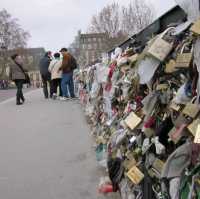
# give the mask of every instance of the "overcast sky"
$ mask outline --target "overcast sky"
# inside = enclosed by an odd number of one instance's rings
[[[92,15],[96,14],[99,10],[107,4],[113,2],[113,0],[32,0],[34,1],[26,0],[1,0],[1,8],[5,8],[9,12],[15,17],[19,19],[21,24],[24,29],[29,31],[31,35],[31,39],[29,41],[29,47],[45,47],[46,50],[56,50],[61,47],[68,46],[73,40],[79,29],[83,30],[82,32],[86,30],[91,19]],[[155,8],[157,16],[174,6],[174,0],[150,0],[146,2],[151,2]],[[121,4],[128,4],[129,0],[115,0]]]

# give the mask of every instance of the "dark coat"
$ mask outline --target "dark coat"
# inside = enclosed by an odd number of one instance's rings
[[[48,69],[51,61],[52,60],[48,57],[46,56],[41,59],[39,64],[40,72],[42,76],[46,76],[46,77],[50,76],[50,73]]]

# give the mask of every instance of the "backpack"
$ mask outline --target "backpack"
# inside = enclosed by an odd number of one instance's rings
[[[78,67],[76,59],[72,56],[72,61],[71,59],[72,63],[72,70],[78,69],[76,68]]]

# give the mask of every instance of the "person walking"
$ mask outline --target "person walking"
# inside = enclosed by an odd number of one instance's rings
[[[55,53],[54,55],[54,59],[51,62],[49,67],[49,71],[51,74],[52,87],[53,99],[56,99],[58,95],[57,94],[57,90],[59,87],[59,96],[62,97],[61,82],[62,75],[62,71],[57,72],[62,65],[62,60],[60,58],[60,53]]]
[[[42,80],[43,86],[43,90],[44,96],[47,100],[49,97],[49,95],[51,99],[52,97],[52,90],[51,73],[49,71],[49,67],[51,60],[51,53],[49,50],[49,53],[48,51],[40,61],[39,66]],[[48,84],[49,82],[50,91],[48,91]]]
[[[22,105],[25,101],[25,100],[22,89],[23,89],[23,83],[29,83],[25,81],[31,81],[27,79],[28,76],[26,74],[27,71],[23,68],[23,61],[21,56],[17,54],[15,54],[11,56],[11,60],[12,59],[14,63],[10,68],[10,79],[15,82],[17,88],[16,99],[16,105]]]
[[[63,97],[62,100],[66,100],[69,99],[69,95],[70,93],[70,97],[73,99],[75,98],[74,89],[73,71],[77,68],[77,63],[74,57],[70,54],[66,48],[63,48],[59,51],[62,53],[63,57],[62,65],[59,69],[58,71],[62,71],[62,78],[61,85]]]

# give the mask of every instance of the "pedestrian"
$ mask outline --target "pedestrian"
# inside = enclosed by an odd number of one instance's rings
[[[17,88],[16,99],[16,105],[22,105],[25,101],[25,100],[22,89],[23,89],[23,85],[24,83],[28,83],[29,80],[30,82],[30,78],[28,81],[28,75],[25,73],[27,72],[23,67],[23,61],[21,56],[17,54],[15,54],[11,56],[11,60],[12,59],[14,63],[10,68],[10,79],[15,82]]]
[[[73,99],[75,98],[74,89],[73,71],[77,68],[77,63],[74,57],[70,54],[66,48],[63,48],[59,51],[62,53],[63,57],[62,65],[59,70],[60,72],[61,70],[63,74],[62,75],[61,87],[62,89],[63,98],[60,99],[65,100],[69,99],[69,95],[70,93],[70,97]]]
[[[49,98],[49,95],[51,99],[52,97],[52,90],[51,73],[49,71],[49,67],[51,60],[51,53],[50,51],[46,53],[45,53],[44,57],[40,60],[39,66],[42,80],[43,86],[44,97],[47,99]],[[49,82],[49,86],[50,90],[48,90],[48,84]]]
[[[49,67],[49,71],[51,74],[52,87],[53,99],[56,99],[58,95],[57,94],[57,90],[59,87],[59,96],[62,97],[61,81],[62,75],[62,71],[58,71],[62,65],[62,61],[60,57],[60,53],[56,53],[54,54],[54,58],[51,62]]]

